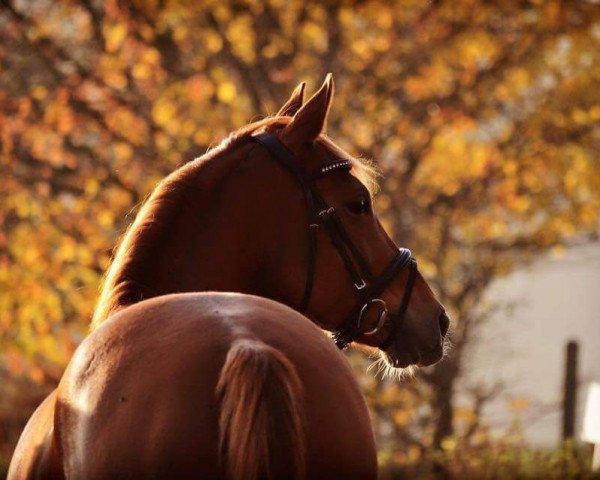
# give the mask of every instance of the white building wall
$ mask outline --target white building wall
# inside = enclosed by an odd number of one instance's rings
[[[596,243],[570,249],[562,258],[548,257],[497,282],[490,288],[489,299],[493,302],[508,303],[517,302],[513,311],[500,310],[480,330],[469,355],[462,386],[483,382],[489,384],[499,380],[505,385],[503,393],[486,408],[483,417],[498,429],[505,429],[518,413],[510,404],[510,399],[521,398],[529,400],[529,405],[518,414],[528,440],[540,446],[555,446],[561,437],[561,408],[566,343],[572,339],[580,342],[577,432],[580,432],[587,385],[591,380],[600,381],[600,245]]]

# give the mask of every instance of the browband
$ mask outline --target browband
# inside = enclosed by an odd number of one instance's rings
[[[319,168],[314,172],[309,175],[310,180],[315,180],[323,176],[333,172],[337,170],[351,170],[353,165],[351,161],[344,159],[339,159],[331,162]]]

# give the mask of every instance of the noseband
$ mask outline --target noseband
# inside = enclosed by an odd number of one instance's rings
[[[380,332],[386,324],[391,324],[391,330],[386,339],[379,348],[385,350],[391,345],[405,317],[416,276],[416,262],[409,249],[400,248],[395,257],[379,276],[373,276],[363,256],[351,240],[334,208],[330,207],[314,186],[314,180],[341,169],[349,170],[353,167],[350,161],[343,159],[334,160],[311,173],[306,172],[290,150],[272,134],[265,133],[252,136],[252,140],[264,146],[276,160],[293,175],[302,188],[308,207],[309,219],[308,234],[309,238],[308,263],[305,289],[299,309],[303,314],[307,310],[313,289],[316,266],[318,231],[322,226],[326,229],[333,244],[339,254],[359,296],[357,305],[339,329],[332,334],[337,347],[343,350],[350,343],[363,335],[374,335]],[[409,275],[400,307],[396,312],[389,312],[386,303],[379,297],[404,267],[409,267]],[[362,322],[367,312],[377,306],[380,311],[376,327],[368,331],[363,331]]]

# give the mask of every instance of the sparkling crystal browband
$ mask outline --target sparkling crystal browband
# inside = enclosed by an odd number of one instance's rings
[[[321,174],[325,174],[338,169],[342,168],[347,169],[351,169],[352,165],[351,161],[347,160],[338,160],[340,161],[335,161],[324,166],[319,169],[319,173]]]

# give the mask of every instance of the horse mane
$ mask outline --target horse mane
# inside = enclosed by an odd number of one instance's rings
[[[126,231],[119,242],[101,288],[100,295],[92,318],[91,329],[95,328],[110,316],[126,306],[156,295],[149,286],[144,284],[144,265],[156,255],[165,238],[172,233],[171,227],[181,204],[188,196],[195,183],[196,175],[200,174],[198,166],[210,161],[215,161],[233,153],[246,144],[250,136],[260,130],[273,131],[283,127],[289,123],[290,117],[275,116],[249,124],[234,132],[205,154],[185,164],[163,179],[144,202],[134,221]],[[372,163],[363,159],[351,157],[323,133],[318,140],[333,156],[350,160],[353,165],[353,172],[372,194],[376,192],[378,172]]]

